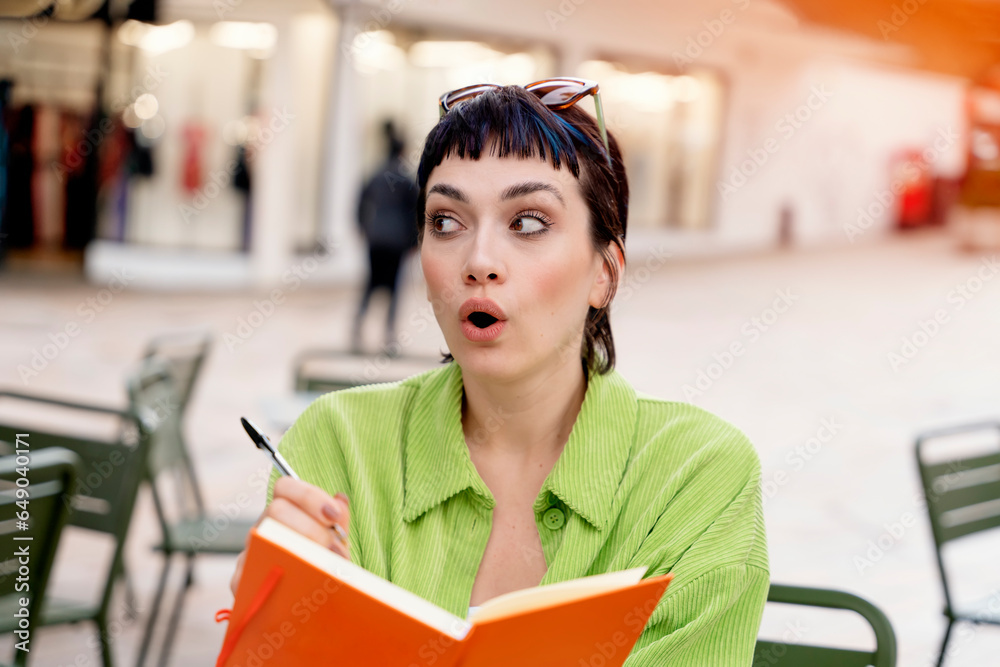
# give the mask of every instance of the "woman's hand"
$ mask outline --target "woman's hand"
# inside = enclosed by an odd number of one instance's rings
[[[345,558],[350,559],[349,544],[340,538],[334,525],[339,525],[347,536],[350,519],[347,496],[342,493],[331,496],[316,486],[306,482],[283,476],[276,480],[273,491],[273,498],[254,526],[258,526],[266,516],[282,523]],[[242,572],[246,548],[239,556],[230,586],[235,597]]]

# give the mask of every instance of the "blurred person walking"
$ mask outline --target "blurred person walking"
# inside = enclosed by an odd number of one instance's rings
[[[373,291],[380,287],[388,288],[389,300],[385,332],[386,351],[394,349],[390,346],[395,339],[395,324],[398,299],[398,280],[399,268],[409,251],[417,245],[415,214],[418,193],[414,181],[405,170],[402,157],[404,144],[391,121],[385,121],[383,128],[388,145],[388,157],[361,190],[358,206],[358,222],[369,246],[369,279],[360,300],[353,328],[351,350],[356,353],[362,352],[362,325]]]

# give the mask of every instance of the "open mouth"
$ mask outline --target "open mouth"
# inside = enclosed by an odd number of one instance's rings
[[[475,326],[480,329],[486,328],[498,321],[498,318],[484,312],[476,311],[477,312],[470,313],[467,319]]]

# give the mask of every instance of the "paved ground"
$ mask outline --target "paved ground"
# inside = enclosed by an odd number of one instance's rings
[[[941,597],[927,521],[919,502],[912,448],[914,434],[924,428],[1000,416],[1000,280],[982,255],[961,254],[947,237],[937,232],[836,249],[781,252],[729,259],[632,262],[629,293],[623,292],[613,319],[621,371],[639,389],[668,399],[693,401],[741,427],[757,445],[764,467],[766,511],[773,580],[845,589],[868,597],[887,612],[899,637],[902,665],[928,665],[942,633]],[[218,338],[190,413],[188,432],[210,506],[218,509],[246,491],[254,500],[246,515],[256,517],[265,502],[256,480],[266,466],[253,452],[238,424],[239,415],[263,416],[290,389],[292,357],[303,347],[344,345],[353,308],[354,292],[301,286],[243,337],[236,328],[251,316],[261,295],[248,293],[217,295],[125,292],[101,296],[102,287],[66,279],[17,278],[0,275],[0,385],[109,403],[124,402],[123,378],[150,335],[196,325],[211,327]],[[212,665],[225,628],[212,622],[215,611],[231,604],[228,583],[234,560],[223,557],[201,560],[171,664]],[[113,612],[116,654],[122,665],[133,662],[159,562],[149,551],[157,533],[149,500],[143,496],[127,553],[140,601],[140,622],[128,622],[120,605]],[[58,628],[39,631],[32,655],[35,665],[97,665],[90,628]],[[869,639],[861,626],[846,618],[768,610],[764,627],[780,635],[790,622],[806,641]],[[1000,597],[1000,541],[975,539],[955,550],[956,573],[983,584],[972,592]],[[59,557],[56,584],[61,591],[85,595],[105,545],[76,536]],[[423,290],[412,266],[401,314],[402,329],[414,336],[413,350],[434,353],[442,340],[434,322],[427,328]],[[1000,628],[962,629],[954,636],[953,666],[995,664],[1000,651]],[[22,381],[17,370],[72,321],[80,331],[39,374]],[[381,327],[373,318],[367,331],[373,344]],[[742,344],[740,356],[726,357],[734,342]],[[87,299],[106,300],[100,313]],[[372,317],[381,316],[383,304],[376,300]]]

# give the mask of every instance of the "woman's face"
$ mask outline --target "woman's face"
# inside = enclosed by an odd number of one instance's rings
[[[539,158],[498,158],[485,151],[478,161],[450,156],[432,171],[428,179],[421,261],[429,298],[450,351],[464,371],[512,379],[542,367],[579,360],[585,319],[590,306],[603,306],[610,278],[600,253],[593,248],[589,226],[589,212],[577,181],[564,165],[558,170]],[[469,303],[469,299],[488,299],[501,309],[490,316],[465,311],[489,309],[489,303]]]

